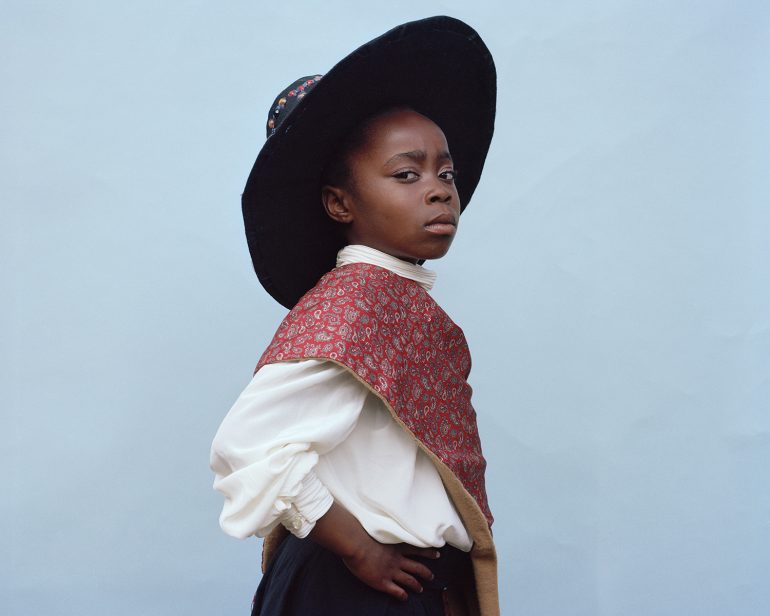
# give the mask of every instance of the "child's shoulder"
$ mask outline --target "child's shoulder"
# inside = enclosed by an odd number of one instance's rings
[[[318,281],[299,301],[291,312],[302,312],[322,310],[331,310],[345,304],[355,305],[362,309],[379,307],[377,311],[404,310],[416,301],[431,301],[429,295],[414,281],[403,277],[386,268],[376,265],[363,262],[356,262],[337,267],[323,275]]]
[[[361,262],[355,262],[338,267],[326,273],[299,301],[289,313],[281,325],[285,328],[293,324],[303,323],[301,329],[318,328],[336,328],[343,323],[355,329],[363,327],[368,330],[373,327],[389,325],[402,329],[402,334],[414,327],[442,332],[455,331],[462,337],[462,330],[419,283],[378,265]]]

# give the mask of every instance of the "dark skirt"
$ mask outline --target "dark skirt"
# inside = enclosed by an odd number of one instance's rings
[[[441,557],[436,560],[417,558],[432,570],[435,577],[432,581],[418,579],[425,590],[421,594],[408,590],[408,601],[401,601],[368,586],[353,575],[338,556],[309,539],[299,539],[289,534],[280,544],[271,558],[254,598],[252,616],[428,616],[445,616],[444,590],[466,582],[472,571],[468,554],[448,545],[439,549]]]

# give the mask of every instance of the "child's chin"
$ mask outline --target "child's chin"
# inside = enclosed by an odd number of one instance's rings
[[[426,260],[433,260],[438,259],[444,256],[448,253],[450,246],[451,242],[443,246],[439,247],[426,251],[418,258]]]

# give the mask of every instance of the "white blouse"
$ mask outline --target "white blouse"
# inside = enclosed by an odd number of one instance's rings
[[[439,547],[447,543],[468,552],[473,544],[430,459],[418,447],[415,439],[395,422],[381,400],[358,381],[348,369],[326,360],[308,359],[263,365],[226,415],[212,443],[210,463],[215,475],[214,487],[226,497],[219,524],[226,533],[239,538],[267,535],[279,522],[298,537],[305,538],[335,500],[352,513],[375,540],[385,543],[405,542],[420,547]],[[414,280],[430,291],[436,273],[364,245],[348,245],[338,253],[337,266],[361,261],[378,265]]]

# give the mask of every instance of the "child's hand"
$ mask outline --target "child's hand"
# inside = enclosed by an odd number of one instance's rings
[[[421,593],[422,586],[416,577],[429,580],[434,576],[428,567],[413,558],[415,557],[438,558],[439,552],[432,548],[420,548],[406,544],[382,544],[376,541],[368,534],[355,517],[342,506],[335,502],[331,507],[316,523],[309,537],[341,557],[348,568],[356,577],[369,586],[401,600],[406,600],[408,596],[406,589]]]
[[[405,543],[392,545],[382,544],[370,538],[369,544],[364,546],[357,554],[343,559],[344,563],[355,576],[372,588],[387,593],[396,598],[405,601],[408,597],[406,589],[421,593],[423,589],[417,577],[429,580],[433,579],[433,575],[429,568],[410,557],[439,558],[439,552],[432,548],[418,548]]]

